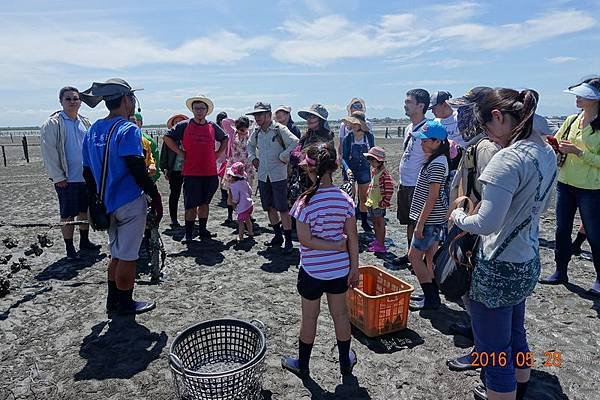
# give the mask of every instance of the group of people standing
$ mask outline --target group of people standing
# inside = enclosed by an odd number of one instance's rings
[[[302,134],[291,119],[291,108],[282,105],[275,110],[275,121],[270,104],[259,101],[247,116],[232,120],[224,116],[215,123],[206,120],[215,107],[210,98],[200,95],[186,100],[192,119],[182,114],[171,116],[155,172],[145,163],[144,140],[139,126],[129,120],[136,110],[135,89],[121,79],[110,79],[83,92],[71,87],[63,88],[58,95],[64,111],[53,114],[42,127],[42,150],[46,166],[58,194],[62,221],[85,219],[89,194],[103,193],[102,199],[110,216],[107,312],[136,313],[152,310],[154,302],[132,300],[136,261],[144,233],[147,207],[162,218],[162,200],[154,181],[161,169],[170,185],[169,206],[172,227],[178,228],[177,207],[182,186],[185,212],[185,242],[191,246],[197,234],[202,240],[216,237],[208,229],[209,206],[220,185],[231,223],[233,209],[237,214],[240,241],[253,234],[253,180],[256,175],[262,208],[266,211],[275,235],[266,245],[282,246],[284,255],[293,252],[292,231],[296,232],[300,245],[300,265],[297,288],[303,302],[298,357],[283,357],[282,366],[302,377],[307,377],[322,295],[326,293],[335,328],[342,374],[351,373],[358,357],[350,347],[351,335],[344,293],[358,282],[358,220],[363,231],[375,234],[368,251],[385,253],[385,217],[394,193],[395,182],[386,167],[386,151],[377,145],[363,99],[351,99],[336,146],[325,107],[317,103],[297,114],[307,122],[307,130]],[[528,352],[524,320],[526,298],[532,293],[541,271],[538,237],[540,215],[550,205],[558,176],[556,251],[556,272],[541,283],[559,284],[567,282],[567,266],[572,255],[571,234],[575,212],[579,211],[592,252],[597,278],[589,294],[600,297],[600,253],[597,214],[592,211],[600,199],[600,79],[594,77],[569,88],[583,113],[567,118],[553,141],[545,120],[535,114],[539,98],[534,90],[476,87],[455,100],[447,91],[408,90],[403,104],[408,119],[398,177],[397,218],[405,226],[409,251],[394,262],[411,266],[424,293],[411,299],[411,310],[436,310],[441,302],[433,271],[433,257],[446,236],[449,223],[480,237],[470,288],[463,301],[473,324],[465,329],[474,339],[476,352],[491,354],[505,353],[513,361],[518,353]],[[474,389],[476,397],[494,399],[522,399],[529,380],[530,368],[513,362],[503,365],[488,365],[482,369],[482,384]],[[77,113],[82,100],[92,107],[104,100],[110,115],[91,124]],[[63,230],[68,258],[77,257],[71,228]],[[467,196],[478,206],[468,214],[462,207],[453,208],[455,198]],[[472,366],[467,355],[448,362],[452,369],[467,369]],[[88,239],[86,226],[81,224],[81,250],[98,248]],[[341,167],[345,191],[335,186],[333,174]],[[424,116],[431,109],[436,119]]]

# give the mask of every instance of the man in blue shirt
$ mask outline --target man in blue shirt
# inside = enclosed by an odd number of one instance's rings
[[[82,100],[92,107],[104,100],[109,113],[108,117],[95,122],[91,127],[83,145],[83,175],[91,193],[100,192],[105,151],[108,145],[108,158],[103,201],[110,216],[110,226],[108,230],[111,259],[108,266],[108,292],[106,308],[108,313],[136,314],[151,310],[156,306],[152,301],[134,301],[132,297],[135,282],[136,262],[146,223],[147,201],[145,194],[152,198],[150,205],[160,219],[162,215],[161,197],[155,184],[147,175],[143,155],[141,130],[127,119],[134,113],[136,101],[134,91],[126,81],[116,78],[103,83],[94,82],[91,88],[82,93]]]
[[[76,217],[80,220],[87,220],[88,202],[87,189],[83,178],[82,157],[82,143],[85,135],[90,126],[88,119],[78,114],[81,104],[79,89],[67,85],[59,91],[59,99],[63,110],[55,112],[45,121],[40,130],[42,158],[50,179],[53,183],[58,196],[61,222],[65,224],[61,228],[65,243],[67,259],[77,259],[79,256],[73,244],[74,225],[68,224]],[[89,225],[84,224],[80,226],[80,250],[97,250],[101,247],[89,241]]]

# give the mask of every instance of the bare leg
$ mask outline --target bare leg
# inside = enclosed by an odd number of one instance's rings
[[[328,292],[327,297],[329,311],[333,319],[337,340],[346,341],[351,338],[351,329],[348,310],[347,311],[346,298],[346,293],[340,294],[329,294]]]
[[[245,221],[246,228],[248,233],[248,236],[252,237],[254,236],[253,227],[252,221],[250,217],[249,219]]]
[[[87,212],[83,212],[85,213],[79,213],[77,219],[80,221],[88,220],[88,216]],[[89,225],[87,224],[83,224],[78,226],[80,231],[85,231],[89,230]]]
[[[195,221],[195,220],[197,216],[197,212],[196,208],[192,208],[190,209],[186,209],[185,212],[185,220],[188,221]]]
[[[207,204],[203,204],[197,207],[198,214],[198,218],[208,218],[209,212],[209,205]]]
[[[367,212],[367,208],[365,204],[367,197],[369,184],[360,184],[359,183],[358,188],[359,208],[360,212]]]
[[[426,264],[423,260],[423,255],[426,253],[413,247],[409,249],[408,255],[409,259],[419,283],[428,283],[432,282],[433,276],[432,271],[428,268]]]
[[[303,343],[310,344],[314,343],[315,338],[316,334],[317,322],[320,311],[320,299],[314,300],[309,300],[302,297],[302,317],[300,331],[300,339]]]
[[[376,240],[384,247],[386,231],[385,224],[385,220],[383,216],[372,217],[374,227],[375,235]]]
[[[242,241],[244,236],[245,227],[245,223],[241,221],[238,221],[238,241]]]
[[[292,225],[291,222],[291,218],[289,214],[289,212],[280,212],[281,220],[283,229],[286,230],[290,230]]]
[[[73,239],[74,233],[74,225],[62,225],[61,227],[61,231],[64,239]],[[67,222],[71,222],[75,219],[71,217],[69,218],[61,218],[61,223]]]
[[[269,221],[272,226],[278,224],[280,221],[278,212],[273,208],[269,208],[269,209],[267,212]]]
[[[116,285],[119,290],[128,290],[133,289],[135,282],[136,265],[136,261],[130,261],[118,260],[115,277]]]

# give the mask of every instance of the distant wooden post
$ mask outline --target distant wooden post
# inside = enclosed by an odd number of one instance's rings
[[[14,143],[13,137],[13,133],[12,132],[10,133],[11,143]]]
[[[401,126],[398,126],[398,130],[397,135],[400,139],[401,136]]]
[[[23,136],[22,141],[24,156],[28,164],[30,162],[29,157],[28,148],[28,144],[26,136]]]
[[[390,128],[386,127],[385,132],[385,137],[387,140],[389,133],[389,129]]]
[[[4,145],[0,146],[2,147],[2,151],[4,167],[8,166],[7,165],[7,163],[5,151],[5,147]]]

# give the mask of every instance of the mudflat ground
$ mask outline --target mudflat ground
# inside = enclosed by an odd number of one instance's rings
[[[338,371],[333,324],[323,303],[311,366],[313,380],[304,386],[298,378],[280,369],[280,355],[296,353],[301,304],[295,289],[298,253],[284,257],[279,250],[268,250],[262,243],[271,237],[264,212],[254,213],[263,231],[254,242],[236,249],[234,229],[221,225],[227,211],[213,204],[208,228],[219,234],[216,239],[198,243],[189,250],[176,239],[184,233],[169,230],[167,217],[160,226],[167,253],[166,281],[159,286],[148,285],[147,269],[141,266],[135,297],[155,299],[158,308],[135,318],[108,319],[104,311],[107,253],[105,233],[92,232],[91,239],[104,245],[100,253],[83,255],[80,261],[70,262],[63,258],[63,246],[59,229],[14,227],[9,224],[58,222],[56,194],[43,169],[38,147],[31,147],[31,163],[24,162],[20,147],[7,148],[8,167],[0,166],[0,239],[11,238],[19,242],[11,249],[0,243],[0,257],[13,256],[6,264],[0,264],[0,276],[10,279],[11,291],[0,299],[0,399],[175,399],[168,359],[169,346],[181,330],[200,321],[228,316],[246,320],[259,319],[266,323],[268,340],[263,395],[264,399],[471,399],[471,388],[478,380],[478,372],[457,373],[447,370],[445,359],[470,351],[472,344],[468,338],[449,334],[449,325],[469,318],[461,306],[447,301],[439,312],[410,313],[407,330],[371,340],[355,330],[353,344],[359,359],[353,378],[342,381]],[[600,302],[584,294],[595,279],[588,252],[570,264],[571,285],[554,287],[538,286],[527,302],[526,324],[530,345],[536,359],[527,399],[600,399]],[[541,252],[544,275],[553,270],[554,210],[547,211],[541,222]],[[386,260],[361,251],[360,264],[378,266],[416,286],[416,279],[407,269],[391,270]],[[405,254],[405,237],[391,209],[388,223],[390,252]],[[389,167],[396,178],[401,140],[380,140],[390,158]],[[55,243],[38,256],[24,254],[37,239],[37,234],[46,234]],[[561,352],[561,367],[545,366],[545,352]],[[168,185],[162,178],[159,183],[166,209]]]

